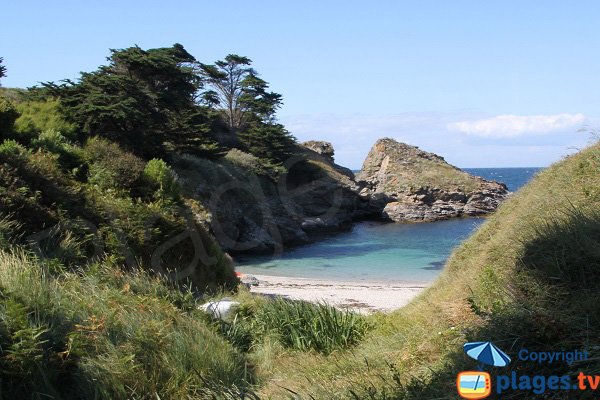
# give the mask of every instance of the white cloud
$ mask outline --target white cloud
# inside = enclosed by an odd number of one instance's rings
[[[561,113],[563,114],[547,115],[519,116],[513,115],[499,115],[491,118],[475,120],[471,120],[449,123],[446,127],[451,131],[455,131],[464,133],[468,135],[486,138],[513,138],[530,135],[542,135],[560,131],[571,130],[575,131],[583,124],[586,118],[582,113],[574,114]]]

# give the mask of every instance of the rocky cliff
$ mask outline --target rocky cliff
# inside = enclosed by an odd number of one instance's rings
[[[320,234],[349,229],[354,220],[371,216],[375,217],[378,213],[369,208],[369,199],[358,195],[360,188],[356,183],[352,171],[337,165],[333,161],[333,148],[330,143],[313,141],[305,145],[298,145],[293,156],[285,164],[287,172],[277,175],[265,173],[265,168],[255,156],[233,149],[222,159],[210,160],[184,155],[175,164],[178,175],[188,196],[196,200],[200,205],[195,212],[196,219],[210,229],[222,248],[231,253],[262,253],[273,252],[286,246],[307,243]]]
[[[212,160],[183,155],[174,164],[186,196],[195,201],[194,215],[197,221],[209,229],[223,249],[232,253],[264,253],[276,251],[286,246],[307,243],[322,234],[349,229],[354,221],[361,219],[385,219],[399,222],[410,221],[431,221],[464,215],[478,215],[493,211],[508,193],[505,185],[470,175],[445,162],[442,157],[390,139],[381,139],[372,148],[359,175],[355,177],[352,171],[333,163],[333,146],[329,142],[311,141],[298,145],[293,156],[285,164],[285,173],[276,174],[252,155],[233,149],[223,158]]]
[[[356,179],[361,186],[360,196],[369,199],[372,207],[381,207],[382,217],[397,222],[412,222],[441,220],[461,216],[471,216],[488,213],[495,210],[499,204],[509,193],[504,184],[471,175],[449,164],[441,156],[421,150],[417,147],[398,142],[388,137],[377,141],[370,151]]]

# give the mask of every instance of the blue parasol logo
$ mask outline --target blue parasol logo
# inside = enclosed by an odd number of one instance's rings
[[[505,367],[511,362],[511,358],[491,342],[473,342],[469,343],[465,343],[463,347],[466,354],[470,357],[476,360],[481,364],[500,367]]]

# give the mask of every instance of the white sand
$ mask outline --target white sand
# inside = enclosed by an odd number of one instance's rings
[[[253,276],[258,280],[258,286],[251,286],[251,292],[269,295],[279,295],[287,298],[314,302],[319,301],[324,301],[337,307],[348,308],[363,313],[369,313],[377,311],[391,311],[405,305],[429,285],[424,282],[411,283],[393,282],[345,282],[304,278],[298,278],[247,274],[246,278]]]

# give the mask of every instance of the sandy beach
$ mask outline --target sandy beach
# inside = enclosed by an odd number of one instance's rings
[[[258,275],[252,274],[245,277],[255,276],[254,282],[259,284],[251,286],[251,292],[268,295],[278,295],[293,299],[309,301],[324,301],[335,306],[354,310],[361,313],[370,313],[378,311],[389,312],[405,305],[429,285],[425,282],[407,283],[346,281],[348,282],[303,278],[274,276],[266,275]]]

